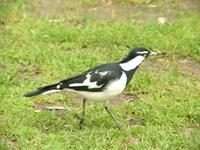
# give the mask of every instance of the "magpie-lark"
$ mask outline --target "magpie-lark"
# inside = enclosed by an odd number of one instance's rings
[[[26,97],[30,97],[42,94],[46,94],[65,90],[68,91],[73,91],[83,96],[83,105],[82,116],[80,120],[80,127],[81,129],[84,122],[86,101],[89,100],[96,101],[100,101],[104,102],[104,108],[116,123],[117,127],[119,127],[118,122],[114,116],[108,108],[107,101],[112,98],[120,94],[125,88],[130,81],[134,73],[145,58],[146,58],[150,55],[154,55],[158,52],[151,52],[145,48],[133,48],[125,58],[118,62],[100,65],[99,65],[80,74],[78,74],[54,84],[38,88],[36,91],[30,92],[24,95]]]

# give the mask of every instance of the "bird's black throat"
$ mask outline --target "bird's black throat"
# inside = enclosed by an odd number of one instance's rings
[[[127,77],[127,81],[126,85],[129,83],[133,76],[133,75],[138,68],[137,66],[135,69],[128,71],[123,71],[126,73]]]

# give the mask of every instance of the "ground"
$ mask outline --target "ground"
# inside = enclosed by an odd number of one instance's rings
[[[198,0],[124,0],[77,0],[73,1],[55,0],[47,1],[1,0],[0,7],[0,102],[0,149],[102,149],[154,149],[159,150],[168,149],[175,150],[179,149],[188,150],[200,150],[200,33],[200,4]],[[143,63],[123,94],[116,98],[111,100],[111,109],[123,126],[120,130],[116,128],[114,123],[103,109],[102,104],[88,103],[86,109],[86,120],[83,131],[79,129],[77,115],[81,114],[81,97],[65,93],[46,95],[25,99],[23,94],[40,86],[55,82],[85,70],[98,64],[118,61],[128,53],[131,48],[137,46],[150,48],[167,54],[150,58]]]

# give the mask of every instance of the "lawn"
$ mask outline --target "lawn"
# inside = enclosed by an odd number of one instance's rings
[[[0,149],[4,150],[11,149],[51,150],[74,149],[98,149],[135,149],[142,150],[149,149],[163,150],[167,149],[174,150],[180,149],[187,150],[200,150],[200,24],[200,5],[197,0],[192,4],[186,0],[182,1],[167,0],[163,1],[155,0],[151,1],[126,0],[126,4],[121,0],[105,1],[97,0],[93,1],[89,0],[71,1],[60,3],[56,1],[45,1],[1,0],[0,5],[0,129]],[[128,86],[122,97],[112,101],[110,108],[122,125],[121,129],[116,128],[114,123],[105,111],[101,103],[87,103],[86,112],[86,120],[83,131],[78,128],[79,121],[75,116],[81,114],[81,102],[79,97],[73,97],[67,93],[61,93],[28,98],[24,98],[23,94],[38,87],[64,79],[99,64],[118,61],[128,53],[131,48],[139,46],[161,51],[167,55],[151,57],[143,63]],[[65,110],[49,110],[44,108],[49,105],[65,106]],[[168,20],[164,23],[159,23],[157,18],[164,17]]]

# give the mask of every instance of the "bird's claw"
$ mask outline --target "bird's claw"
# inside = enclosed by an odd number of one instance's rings
[[[123,128],[122,127],[122,125],[118,123],[117,122],[116,127],[119,129]]]
[[[80,118],[79,128],[82,130],[83,129],[84,119],[85,118]]]

